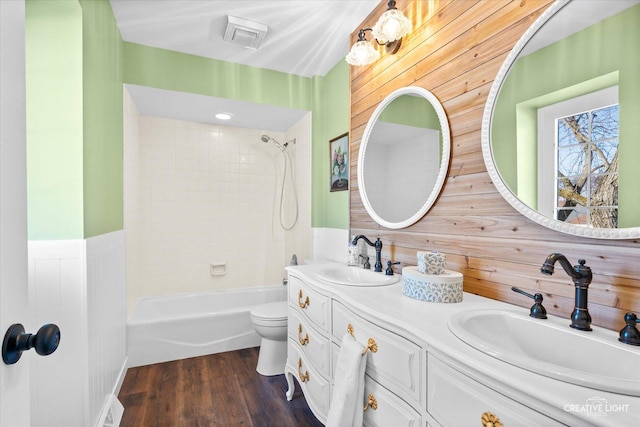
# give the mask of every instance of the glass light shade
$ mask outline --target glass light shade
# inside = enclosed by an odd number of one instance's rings
[[[383,13],[372,29],[372,33],[379,43],[386,44],[400,39],[409,33],[412,26],[411,22],[400,10],[394,9],[390,9]]]
[[[372,45],[369,41],[363,40],[364,41],[359,41],[353,45],[350,51],[346,57],[346,61],[351,65],[361,66],[370,64],[374,62],[379,58],[380,54]]]

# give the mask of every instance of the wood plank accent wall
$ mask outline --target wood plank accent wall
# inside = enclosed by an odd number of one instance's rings
[[[376,63],[363,67],[350,67],[351,94],[350,151],[350,234],[363,234],[371,238],[380,237],[383,242],[383,265],[387,260],[400,261],[404,265],[416,265],[416,251],[438,250],[446,254],[447,269],[463,272],[465,291],[526,307],[532,306],[532,301],[509,290],[513,285],[532,293],[539,292],[544,295],[544,305],[549,313],[568,318],[574,306],[574,285],[560,267],[552,277],[540,274],[540,266],[551,252],[562,252],[573,265],[582,257],[593,270],[594,278],[589,291],[589,308],[594,324],[616,330],[624,326],[623,315],[631,310],[640,315],[640,240],[599,240],[571,236],[547,229],[521,215],[502,198],[488,176],[481,151],[481,122],[487,96],[498,70],[511,49],[526,30],[553,1],[549,0],[464,0],[398,0],[397,6],[415,24],[411,34],[404,38],[397,55],[384,54]],[[376,224],[365,211],[359,195],[356,166],[361,139],[367,122],[377,105],[392,91],[411,84],[430,90],[443,104],[450,124],[452,139],[452,155],[445,185],[434,207],[416,225],[400,230],[390,230]],[[380,4],[351,36],[351,44],[356,42],[358,29],[371,27],[387,7],[384,0]]]

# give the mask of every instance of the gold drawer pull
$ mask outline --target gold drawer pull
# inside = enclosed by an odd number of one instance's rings
[[[484,427],[503,427],[503,425],[499,418],[497,416],[490,412],[484,412],[482,415],[481,419],[482,425]]]
[[[367,346],[363,352],[362,354],[365,354],[369,349],[372,353],[376,353],[378,349],[377,343],[376,342],[373,338],[369,338],[368,341]]]
[[[298,295],[298,303],[301,309],[302,308],[303,309],[307,307],[310,303],[309,296],[307,296],[303,303],[302,298],[303,294],[302,289],[300,289]]]
[[[377,410],[378,404],[377,406],[377,401],[374,395],[370,394],[368,394],[368,397],[367,404],[364,406],[363,411],[367,411],[368,408],[371,408],[373,410]]]
[[[300,358],[299,357],[298,370],[299,377],[302,383],[309,381],[309,375],[308,371],[305,371],[305,374],[302,374],[301,370],[302,364],[302,359]]]
[[[368,340],[367,345],[363,352],[362,351],[363,356],[367,351],[371,351],[372,353],[376,353],[378,349],[377,343],[374,339],[370,337]],[[347,327],[347,331],[350,335],[354,336],[354,329],[352,325],[348,323]]]
[[[298,331],[298,337],[299,341],[302,346],[306,346],[309,342],[309,338],[308,334],[305,334],[305,336],[303,339],[301,335],[302,331],[302,324],[299,324]]]

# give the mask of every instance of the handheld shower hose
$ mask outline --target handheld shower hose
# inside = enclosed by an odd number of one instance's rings
[[[284,144],[280,144],[277,140],[267,135],[262,135],[261,140],[266,143],[270,141],[279,148],[281,152],[285,153],[284,171],[280,195],[280,201],[279,218],[281,227],[285,230],[288,231],[292,230],[295,226],[298,220],[299,211],[298,204],[297,194],[295,186],[295,180],[293,177],[293,168],[290,151],[287,148],[289,142],[285,142]],[[284,211],[284,207],[283,207],[288,167],[290,170],[289,175],[293,191],[293,195],[295,208],[295,213],[293,223],[289,226],[285,226],[283,217]],[[293,143],[295,144],[295,139],[292,139]]]

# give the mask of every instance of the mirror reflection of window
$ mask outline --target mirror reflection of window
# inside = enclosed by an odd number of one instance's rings
[[[567,222],[601,228],[617,228],[618,196],[618,104],[557,119],[557,181],[556,190],[557,194],[555,218]]]
[[[499,191],[512,206],[532,220],[544,226],[564,233],[597,238],[628,238],[640,233],[640,201],[637,184],[640,180],[640,168],[636,166],[640,153],[640,144],[636,143],[640,134],[640,90],[638,68],[640,53],[637,44],[640,39],[640,0],[591,0],[553,3],[542,18],[519,40],[498,74],[488,98],[483,125],[483,151],[489,174]],[[619,104],[619,153],[617,158],[603,156],[603,148],[614,153],[614,147],[600,147],[611,142],[566,148],[567,154],[559,153],[554,143],[557,127],[555,120],[605,108]],[[619,85],[619,100],[559,113],[551,118],[551,135],[546,158],[537,151],[541,148],[538,112],[544,107]],[[581,166],[599,170],[594,172],[571,171],[566,164],[564,171],[557,166],[558,155],[574,162],[583,155]],[[607,197],[618,202],[595,201],[591,194],[603,192],[595,187],[606,179],[610,179],[609,187],[617,186],[617,192],[609,191]],[[587,203],[573,205],[572,196],[582,196]],[[618,177],[601,171],[604,167],[611,171],[617,166]]]
[[[538,205],[540,211],[555,219],[573,224],[599,228],[618,228],[618,149],[619,143],[618,86],[608,88],[538,109],[538,156],[539,160]]]

